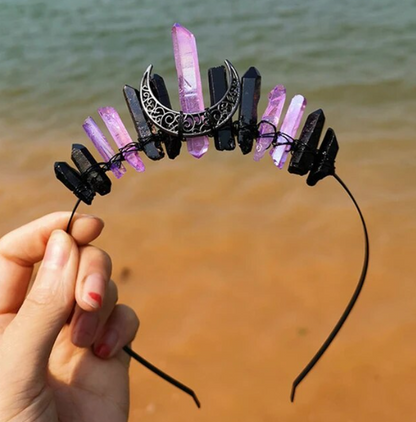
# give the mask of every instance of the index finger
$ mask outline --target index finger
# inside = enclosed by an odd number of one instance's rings
[[[49,237],[54,230],[61,229],[65,231],[71,212],[57,212],[45,216],[23,226],[7,234],[0,239],[0,314],[17,312],[25,297],[32,273],[34,264],[42,260]],[[104,226],[103,221],[97,217],[81,214],[75,214],[72,225],[71,234],[78,245],[88,244],[99,236]]]

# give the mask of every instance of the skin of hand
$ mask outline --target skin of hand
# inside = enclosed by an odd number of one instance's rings
[[[104,224],[100,219],[86,215],[76,214],[72,223],[71,236],[64,232],[70,214],[63,212],[48,215],[10,232],[0,239],[0,422],[124,422],[128,420],[129,402],[128,356],[121,348],[134,339],[140,322],[131,308],[117,304],[117,287],[111,279],[111,260],[106,253],[90,244],[101,234]],[[34,265],[42,261],[32,286],[29,288]]]

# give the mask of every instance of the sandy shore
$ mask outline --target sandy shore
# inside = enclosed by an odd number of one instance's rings
[[[299,388],[296,404],[289,403],[291,382],[316,351],[334,325],[353,292],[361,269],[363,250],[362,232],[357,215],[346,195],[334,180],[326,180],[311,190],[302,178],[278,171],[268,162],[255,163],[239,154],[220,154],[212,151],[200,161],[182,155],[176,162],[148,163],[148,172],[140,176],[130,170],[124,179],[114,181],[113,192],[107,198],[97,198],[92,207],[83,207],[80,211],[97,214],[106,221],[106,228],[97,245],[107,250],[114,260],[114,280],[118,282],[121,300],[135,308],[143,323],[133,348],[153,362],[196,390],[203,404],[199,412],[190,399],[136,364],[132,363],[132,421],[216,421],[237,422],[306,421],[369,422],[414,421],[416,416],[413,391],[416,384],[416,286],[412,262],[416,225],[414,214],[416,207],[414,152],[411,142],[397,142],[393,164],[388,141],[366,144],[351,142],[341,147],[337,168],[356,196],[368,221],[371,239],[371,262],[368,280],[357,306],[342,332],[321,362]],[[75,199],[53,178],[53,161],[69,160],[71,141],[58,143],[39,144],[23,158],[18,156],[20,146],[6,142],[0,170],[1,234],[44,213],[71,208]]]

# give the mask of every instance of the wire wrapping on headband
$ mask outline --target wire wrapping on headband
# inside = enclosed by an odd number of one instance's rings
[[[290,152],[294,152],[301,145],[305,147],[305,150],[316,155],[316,150],[310,148],[307,144],[303,143],[298,139],[296,139],[283,132],[277,130],[276,126],[267,120],[262,120],[255,124],[243,124],[238,121],[233,122],[232,126],[234,135],[240,131],[249,131],[254,138],[259,138],[259,128],[261,124],[266,124],[270,126],[272,130],[261,134],[261,138],[272,138],[270,144],[267,148],[283,145],[290,145]],[[92,165],[80,175],[85,181],[87,175],[98,168],[105,172],[109,171],[114,165],[119,166],[125,160],[125,156],[130,153],[143,151],[145,145],[156,140],[164,140],[160,133],[146,137],[140,138],[140,141],[132,142],[120,148],[118,152],[107,162],[101,162]],[[208,109],[206,109],[210,126],[210,131],[209,136],[213,137],[216,132],[222,128],[214,126],[214,120]],[[180,112],[178,128],[178,138],[185,142],[189,139],[183,137],[183,112]],[[277,141],[282,137],[286,142]]]

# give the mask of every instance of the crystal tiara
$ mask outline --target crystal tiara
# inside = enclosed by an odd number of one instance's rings
[[[345,322],[357,300],[365,281],[369,260],[369,241],[365,220],[357,203],[348,188],[335,171],[335,161],[339,148],[337,138],[333,129],[327,129],[321,143],[319,143],[325,122],[324,112],[320,109],[309,114],[299,136],[297,134],[306,105],[306,99],[300,94],[292,98],[281,124],[280,120],[286,98],[285,86],[276,85],[269,94],[267,107],[259,121],[258,116],[258,106],[261,88],[261,75],[255,67],[250,67],[241,78],[230,61],[225,60],[224,65],[208,69],[210,107],[205,107],[204,103],[195,37],[189,30],[178,24],[172,26],[172,36],[179,89],[180,111],[173,110],[163,77],[152,73],[152,64],[147,68],[142,77],[139,90],[126,84],[122,90],[138,136],[137,142],[132,140],[119,115],[113,107],[101,107],[98,112],[118,148],[117,154],[91,116],[86,119],[83,128],[104,161],[98,163],[85,145],[73,144],[71,158],[77,169],[64,162],[55,162],[55,175],[78,199],[66,230],[70,232],[72,218],[81,201],[90,206],[96,194],[105,195],[111,192],[111,181],[106,172],[111,171],[118,180],[126,173],[125,161],[138,172],[143,172],[145,168],[140,152],[152,160],[161,160],[166,154],[171,160],[179,156],[184,141],[189,153],[196,158],[200,158],[208,151],[210,137],[214,139],[215,148],[220,151],[230,151],[236,149],[236,142],[245,156],[254,150],[253,159],[258,162],[268,152],[277,168],[282,169],[291,154],[288,169],[290,173],[306,176],[307,185],[312,186],[328,176],[333,176],[345,190],[357,209],[363,227],[365,246],[363,267],[357,286],[346,308],[327,339],[309,363],[293,382],[291,397],[293,402],[297,387],[323,355]],[[152,371],[194,398],[199,408],[200,402],[193,390],[164,373],[126,346],[124,351]],[[238,119],[233,119],[238,109]]]

